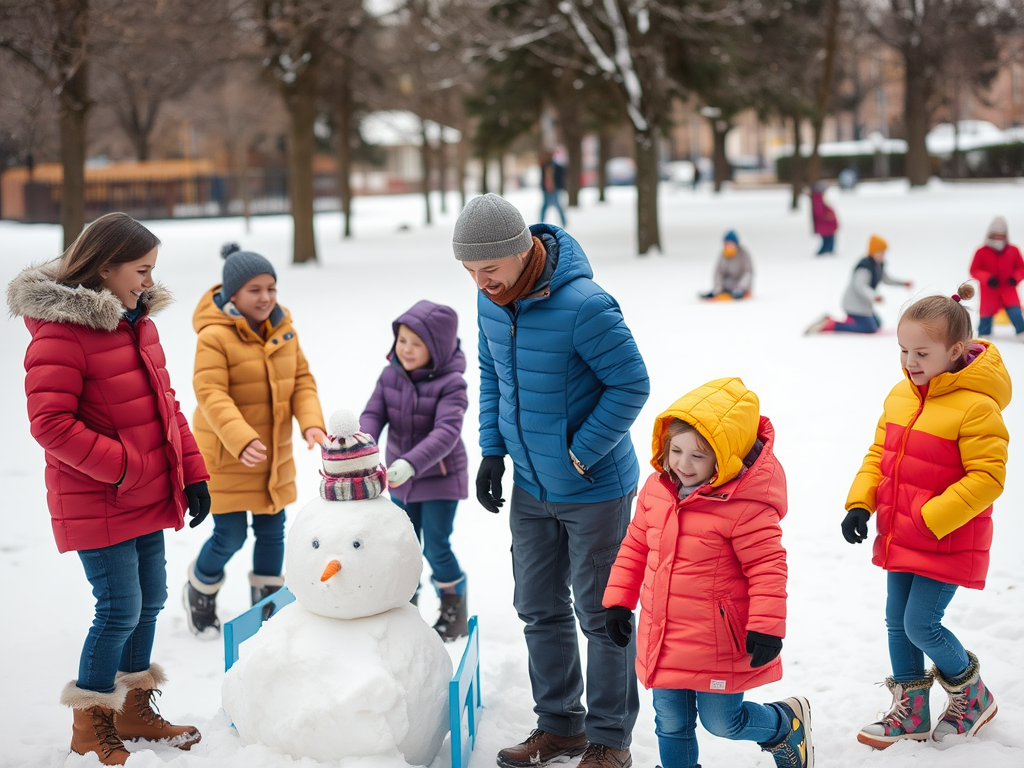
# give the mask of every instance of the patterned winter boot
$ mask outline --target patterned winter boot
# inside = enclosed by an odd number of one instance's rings
[[[912,681],[898,682],[891,677],[884,680],[893,697],[892,707],[881,720],[865,727],[858,733],[857,740],[877,749],[884,749],[896,742],[904,739],[925,740],[929,739],[930,723],[929,694],[933,681],[933,674],[929,671],[924,678]]]
[[[114,724],[121,741],[135,741],[140,739],[161,743],[184,750],[189,750],[191,746],[201,740],[201,735],[194,726],[173,725],[164,719],[153,706],[156,695],[161,693],[158,687],[166,681],[166,677],[160,665],[152,664],[148,670],[134,673],[118,672],[115,679],[129,689],[122,710],[114,713]]]
[[[249,576],[251,591],[252,606],[261,600],[278,591],[284,586],[284,578],[281,576],[274,576],[258,575],[250,571]],[[273,612],[272,604],[268,604],[263,607],[262,616],[264,621],[270,618]]]
[[[760,747],[771,754],[778,768],[814,768],[814,753],[812,741],[811,714],[808,700],[803,697],[790,697],[774,704],[780,708],[789,725],[789,732],[779,741],[773,744],[758,743]]]
[[[466,578],[464,574],[458,581],[447,583],[433,582],[441,601],[439,617],[433,627],[445,642],[451,642],[457,639],[468,635],[468,611],[466,589]]]
[[[947,693],[949,700],[947,707],[940,717],[932,735],[933,740],[941,741],[948,735],[965,735],[970,738],[997,713],[997,706],[993,696],[980,677],[980,665],[976,656],[968,650],[969,666],[958,678],[946,679],[936,667],[933,672],[940,685]]]
[[[73,733],[70,747],[73,752],[84,755],[91,752],[95,753],[101,765],[124,765],[129,755],[114,725],[114,713],[123,706],[128,689],[118,681],[112,693],[99,693],[79,688],[76,681],[71,681],[65,687],[61,696],[61,703],[73,709]]]
[[[224,582],[223,578],[215,584],[208,584],[200,580],[195,574],[195,560],[188,567],[188,580],[184,587],[183,594],[183,601],[186,612],[186,618],[190,631],[198,637],[207,640],[214,640],[219,638],[221,634],[221,625],[216,613],[216,596]]]

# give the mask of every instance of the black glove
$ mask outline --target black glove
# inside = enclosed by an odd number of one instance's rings
[[[201,481],[185,486],[184,491],[186,495],[189,509],[189,515],[193,518],[188,525],[192,528],[195,528],[206,518],[210,511],[211,507],[211,498],[206,481]]]
[[[999,284],[999,279],[995,276],[990,276],[987,281],[988,286],[992,288],[997,288]]]
[[[705,293],[698,293],[699,298],[706,300],[713,299],[716,295],[714,291],[710,291]]]
[[[870,513],[866,510],[861,508],[851,508],[847,514],[841,525],[844,538],[851,544],[860,543],[864,541],[868,536],[867,523],[870,517]]]
[[[631,611],[625,607],[615,606],[607,610],[605,621],[606,632],[610,639],[619,647],[626,647],[629,643],[633,631],[632,620],[633,616]]]
[[[1008,284],[1013,287],[1017,286],[1018,282],[1018,281],[1015,277],[1011,276],[1007,278],[1007,280]]]
[[[501,496],[502,492],[501,481],[505,468],[503,456],[485,456],[482,460],[478,472],[476,482],[477,499],[484,508],[493,513],[498,513],[505,500]]]
[[[750,663],[751,668],[762,667],[776,658],[781,651],[783,643],[781,638],[772,635],[751,631],[747,633],[746,646],[746,652],[752,656]]]

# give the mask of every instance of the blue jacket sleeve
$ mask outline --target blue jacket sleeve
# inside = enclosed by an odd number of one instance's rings
[[[480,397],[479,414],[480,434],[479,439],[482,456],[504,456],[507,452],[498,426],[500,394],[497,374],[482,326],[482,322],[478,315],[478,351],[480,375]]]
[[[590,467],[606,455],[626,436],[649,396],[650,386],[646,367],[630,331],[626,325],[619,306],[609,294],[602,293],[593,296],[583,303],[577,315],[573,336],[574,348],[606,388],[593,410],[573,437],[570,450],[585,466]]]

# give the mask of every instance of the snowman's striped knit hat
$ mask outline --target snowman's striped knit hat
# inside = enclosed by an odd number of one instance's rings
[[[386,472],[381,464],[378,446],[370,435],[360,432],[358,420],[351,411],[342,410],[334,412],[329,420],[330,440],[321,446],[323,465],[321,487],[321,498],[333,501],[371,499],[380,496],[386,486]]]

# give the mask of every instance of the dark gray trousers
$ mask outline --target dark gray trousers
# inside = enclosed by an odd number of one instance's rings
[[[513,488],[510,508],[513,571],[515,582],[514,605],[525,625],[530,675],[539,729],[564,737],[585,732],[589,741],[617,749],[628,748],[639,707],[635,661],[635,638],[624,648],[617,647],[606,635],[602,599],[612,566],[630,520],[632,495],[597,503],[543,503],[518,487]],[[586,710],[582,703],[584,687],[576,625],[577,619],[587,641]]]

